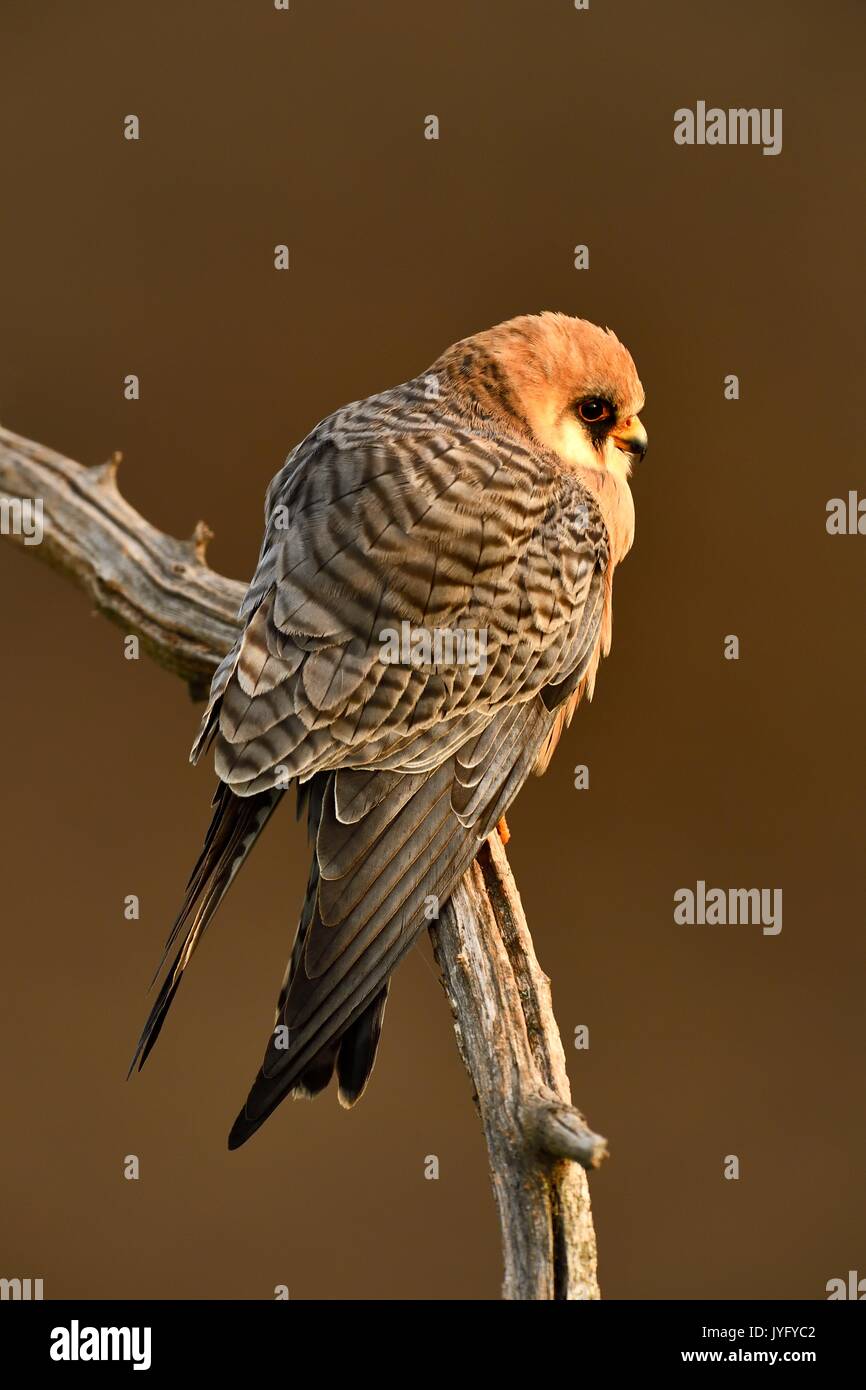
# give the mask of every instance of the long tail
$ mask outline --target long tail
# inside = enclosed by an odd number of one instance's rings
[[[391,973],[421,930],[442,906],[534,765],[557,717],[538,700],[506,709],[438,765],[420,772],[343,768],[317,774],[299,788],[299,815],[306,810],[313,853],[306,897],[262,1066],[229,1136],[229,1148],[237,1148],[253,1135],[286,1095],[316,1095],[336,1074],[340,1101],[349,1107],[362,1095],[375,1062]],[[214,816],[179,914],[168,939],[160,969],[180,937],[184,936],[143,1030],[129,1071],[142,1066],[159,1034],[191,956],[235,876],[283,795],[282,788],[239,797],[221,782],[214,797]]]
[[[337,1037],[329,1041],[309,1062],[299,1074],[292,1088],[296,1094],[311,1098],[327,1087],[336,1071],[340,1104],[350,1108],[363,1094],[375,1064],[390,985],[390,977],[383,987],[354,1022]],[[292,985],[304,971],[304,959],[308,949],[310,930],[315,918],[321,885],[321,875],[317,846],[324,805],[330,789],[328,775],[320,775],[298,788],[298,817],[307,812],[308,837],[313,851],[305,898],[292,950],[282,983],[276,1010],[276,1024],[287,1016],[287,1006]],[[392,776],[390,782],[398,780]]]
[[[508,710],[439,767],[417,774],[383,770],[343,769],[318,775],[309,783],[308,824],[314,848],[306,899],[263,1063],[228,1139],[233,1150],[250,1138],[286,1096],[313,1095],[325,1088],[336,1071],[341,1103],[351,1105],[362,1093],[375,1061],[390,975],[429,920],[440,909],[529,772],[555,718],[538,702]]]
[[[221,782],[213,798],[214,813],[201,853],[189,879],[183,904],[171,931],[154,978],[158,976],[178,938],[185,932],[183,941],[166,976],[143,1030],[129,1069],[129,1074],[138,1066],[140,1071],[158,1037],[189,960],[234,878],[247,857],[283,794],[282,790],[272,790],[247,797],[239,797]]]

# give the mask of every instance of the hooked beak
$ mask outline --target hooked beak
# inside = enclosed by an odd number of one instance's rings
[[[633,458],[642,459],[646,452],[648,445],[648,437],[645,429],[638,416],[632,416],[622,422],[621,426],[610,433],[616,447]]]

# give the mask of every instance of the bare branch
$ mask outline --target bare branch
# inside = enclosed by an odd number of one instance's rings
[[[514,1299],[597,1299],[595,1239],[585,1169],[596,1167],[606,1153],[605,1141],[590,1131],[571,1100],[563,1050],[552,1010],[549,982],[540,969],[499,832],[492,835],[430,931],[452,1012],[459,1049],[470,1075],[485,1136],[502,1229],[505,1271],[504,1297]],[[128,633],[138,635],[144,649],[163,666],[185,679],[196,697],[205,694],[211,674],[236,637],[243,585],[214,573],[205,563],[210,530],[200,521],[189,541],[179,541],[156,530],[123,499],[116,486],[120,455],[90,470],[51,450],[0,428],[0,500],[43,499],[43,543],[24,547],[69,575],[90,597],[96,608]]]
[[[88,594],[97,610],[128,632],[139,636],[143,649],[156,661],[188,682],[196,695],[203,694],[220,659],[230,649],[240,627],[236,614],[245,590],[241,583],[224,578],[205,566],[205,548],[211,532],[201,521],[188,541],[177,540],[156,530],[123,499],[116,484],[120,453],[107,462],[88,469],[47,448],[0,428],[0,495],[13,499],[42,499],[44,511],[44,539],[40,545],[26,545],[22,536],[11,534],[10,539],[67,574]]]
[[[524,1131],[528,1141],[534,1144],[540,1152],[556,1157],[572,1159],[587,1169],[596,1169],[607,1154],[606,1141],[588,1129],[582,1115],[573,1106],[563,1103],[556,1097],[538,1095],[528,1101],[524,1108]]]
[[[591,1133],[572,1106],[562,1045],[552,1010],[549,982],[539,967],[504,847],[497,832],[490,839],[450,899],[431,935],[453,1014],[458,1046],[475,1088],[475,1098],[484,1129],[502,1230],[505,1270],[504,1297],[518,1300],[597,1298],[596,1248],[586,1176],[581,1166],[596,1166],[606,1151],[604,1141]]]

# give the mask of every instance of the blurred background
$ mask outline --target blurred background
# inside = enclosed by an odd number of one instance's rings
[[[3,0],[0,422],[87,464],[122,449],[121,490],[152,523],[179,537],[208,521],[213,568],[247,579],[258,555],[264,489],[292,445],[334,407],[417,374],[451,341],[521,312],[555,308],[611,325],[634,353],[646,390],[650,454],[636,473],[637,545],[617,577],[613,653],[546,777],[528,785],[510,816],[512,862],[562,1030],[576,1102],[611,1143],[611,1160],[591,1179],[603,1295],[614,1298],[824,1298],[827,1279],[866,1269],[863,974],[864,538],[826,535],[826,501],[865,486],[858,391],[863,361],[860,58],[865,13],[857,3],[596,0],[582,13],[567,0],[418,4],[242,0],[83,0],[73,5]],[[209,818],[212,770],[186,764],[199,715],[180,682],[148,663],[123,660],[123,637],[67,582],[8,544],[0,545],[3,904],[1,1275],[44,1277],[46,1297],[269,1298],[284,1283],[294,1298],[491,1298],[500,1292],[499,1236],[480,1129],[426,938],[397,972],[375,1078],[361,1106],[344,1114],[331,1091],[313,1104],[285,1104],[249,1146],[230,1156],[225,1137],[260,1061],[307,876],[307,845],[287,806],[272,825],[213,926],[146,1071],[127,1085],[123,1077],[148,1006],[145,992]],[[784,108],[783,149],[676,147],[672,112],[696,104]],[[672,894],[701,879],[711,886],[782,888],[784,928],[675,926]],[[123,400],[126,374],[140,375],[141,400]],[[291,270],[273,269],[275,244],[290,246]],[[123,140],[125,115],[139,115],[141,140]],[[140,895],[141,920],[124,920],[125,895]],[[739,636],[740,661],[723,660],[725,635]],[[590,790],[573,789],[575,764],[589,765]],[[727,374],[740,376],[740,400],[723,398]],[[423,1179],[427,1154],[439,1156],[440,1180]],[[589,246],[589,270],[574,270],[575,245]],[[128,1154],[140,1158],[140,1181],[122,1176]],[[729,1154],[740,1157],[739,1181],[722,1177]],[[423,138],[428,114],[440,118],[439,141]],[[577,1025],[589,1027],[589,1050],[572,1046]]]

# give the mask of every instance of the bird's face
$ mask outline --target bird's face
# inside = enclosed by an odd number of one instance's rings
[[[643,406],[643,398],[623,403],[618,401],[610,384],[593,384],[588,393],[582,383],[576,383],[580,392],[559,410],[555,407],[538,422],[541,440],[569,466],[595,468],[615,474],[625,480],[629,477],[634,461],[643,457],[648,443],[647,433],[637,413]]]
[[[540,444],[555,453],[567,467],[602,470],[626,480],[636,459],[641,458],[647,449],[647,435],[638,413],[644,405],[644,393],[630,354],[611,332],[583,320],[551,312],[512,320],[480,336],[508,383],[512,401]]]

